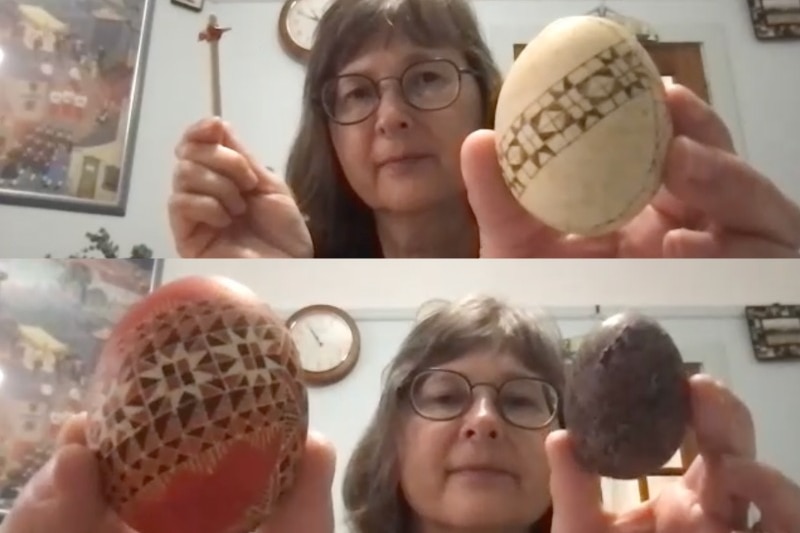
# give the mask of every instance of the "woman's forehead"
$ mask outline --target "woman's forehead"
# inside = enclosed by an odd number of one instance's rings
[[[350,60],[345,62],[337,74],[375,74],[379,71],[392,71],[397,74],[410,65],[422,61],[433,59],[442,58],[459,61],[462,55],[454,47],[436,47],[426,46],[413,42],[406,36],[379,34],[370,38]]]
[[[499,350],[495,348],[485,348],[474,350],[460,355],[448,361],[436,366],[440,368],[457,371],[465,374],[472,379],[485,379],[492,380],[526,376],[536,377],[540,374],[532,370],[530,361],[527,365],[520,355],[507,350]]]

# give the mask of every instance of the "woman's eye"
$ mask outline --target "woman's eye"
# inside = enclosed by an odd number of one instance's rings
[[[504,402],[505,404],[512,407],[523,407],[536,406],[538,402],[534,399],[529,397],[523,396],[512,396],[504,398]]]

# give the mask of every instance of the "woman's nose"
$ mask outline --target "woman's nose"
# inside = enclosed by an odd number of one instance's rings
[[[386,87],[380,96],[380,99],[376,113],[377,117],[376,122],[376,128],[379,133],[386,135],[390,135],[395,132],[410,128],[411,120],[408,104],[407,106],[400,91],[395,88]]]
[[[502,429],[502,420],[493,403],[490,398],[484,397],[477,397],[471,409],[466,413],[462,431],[464,436],[469,439],[497,439]]]

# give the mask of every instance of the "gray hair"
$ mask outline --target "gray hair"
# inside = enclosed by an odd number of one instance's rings
[[[529,312],[512,307],[493,297],[472,296],[444,306],[416,324],[383,374],[383,389],[377,409],[354,451],[347,466],[343,486],[343,498],[353,533],[406,533],[410,527],[411,511],[399,487],[397,444],[406,400],[403,390],[416,373],[423,369],[449,362],[477,349],[487,349],[511,353],[555,387],[561,397],[565,380],[563,361],[564,351],[558,326],[542,312]],[[545,529],[534,524],[531,531],[549,531],[549,519]]]

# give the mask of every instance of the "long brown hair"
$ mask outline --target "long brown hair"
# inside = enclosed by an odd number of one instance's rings
[[[385,371],[383,390],[376,412],[350,458],[343,482],[343,499],[353,533],[408,533],[411,527],[412,513],[400,488],[397,467],[399,433],[402,429],[404,408],[408,401],[402,392],[417,371],[455,359],[473,350],[484,348],[510,352],[555,387],[561,397],[564,385],[563,348],[557,328],[542,316],[538,317],[511,307],[492,297],[473,296],[442,308],[415,326],[405,340],[398,353]],[[549,509],[531,528],[531,533],[548,533],[553,510]],[[563,427],[563,419],[559,400],[558,418]]]
[[[420,46],[435,47],[452,47],[463,54],[470,68],[477,72],[476,79],[479,85],[485,119],[482,127],[491,128],[494,122],[494,108],[502,77],[481,34],[475,14],[467,0],[334,0],[320,21],[312,50],[308,59],[300,124],[287,162],[286,180],[293,192],[300,209],[307,218],[317,257],[379,257],[381,252],[372,211],[353,191],[344,175],[330,138],[327,118],[318,99],[324,83],[358,55],[370,40],[379,35],[388,39],[401,36]]]

